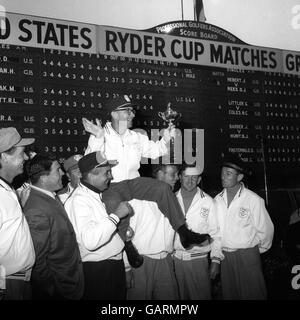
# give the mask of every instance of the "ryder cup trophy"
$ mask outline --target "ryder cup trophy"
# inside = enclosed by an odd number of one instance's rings
[[[176,121],[181,118],[182,114],[172,109],[171,108],[171,103],[169,102],[167,106],[167,109],[163,112],[158,112],[158,116],[166,122],[167,122],[169,127],[173,125],[175,121]],[[170,146],[170,163],[175,163],[174,160],[174,137],[171,137]]]

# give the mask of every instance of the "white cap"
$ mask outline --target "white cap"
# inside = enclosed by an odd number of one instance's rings
[[[199,167],[186,167],[184,171],[184,174],[188,176],[197,175],[201,175],[202,172]]]

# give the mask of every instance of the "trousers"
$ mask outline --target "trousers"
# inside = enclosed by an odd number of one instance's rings
[[[156,202],[160,210],[169,221],[175,231],[181,226],[185,224],[185,217],[175,195],[168,184],[164,182],[152,178],[142,177],[138,177],[130,180],[126,180],[116,183],[112,183],[109,189],[105,190],[102,195],[102,199],[106,206],[107,211],[109,214],[115,211],[121,201],[129,201],[133,199],[151,201]],[[126,236],[126,231],[129,225],[129,221],[130,217],[126,217],[121,220],[119,227],[119,235],[124,241]]]

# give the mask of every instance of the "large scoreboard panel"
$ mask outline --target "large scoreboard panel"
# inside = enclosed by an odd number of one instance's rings
[[[35,137],[37,150],[54,152],[62,159],[76,153],[83,153],[87,143],[88,137],[81,123],[82,116],[92,119],[99,118],[103,120],[107,117],[105,106],[107,100],[120,94],[126,94],[139,104],[134,125],[145,130],[151,137],[151,130],[167,126],[157,113],[165,110],[168,104],[183,115],[177,123],[178,129],[204,129],[204,145],[200,146],[195,139],[190,142],[190,152],[204,152],[204,172],[211,187],[216,188],[219,184],[219,170],[223,155],[228,151],[240,154],[247,162],[254,173],[252,177],[257,189],[264,189],[266,176],[270,188],[296,187],[299,180],[300,151],[300,79],[297,73],[263,69],[213,64],[204,64],[191,63],[187,57],[183,60],[148,58],[143,55],[105,54],[102,49],[97,52],[85,52],[44,47],[39,47],[11,44],[0,40],[0,127],[15,126],[26,136]],[[207,31],[208,23],[190,27],[173,23],[175,37],[185,39],[206,38],[209,34],[216,44],[231,40],[238,46],[244,43],[220,28],[215,27]],[[157,27],[146,32],[150,34],[163,30]],[[180,33],[185,29],[184,38]]]

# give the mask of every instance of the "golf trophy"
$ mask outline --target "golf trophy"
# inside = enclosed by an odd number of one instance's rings
[[[163,112],[158,112],[158,116],[166,122],[168,123],[168,127],[172,126],[174,123],[176,121],[181,118],[182,114],[172,109],[171,108],[171,103],[169,102],[167,106],[167,109]],[[170,144],[170,163],[174,163],[174,137],[171,137]]]

